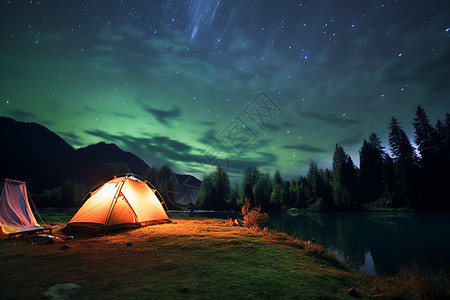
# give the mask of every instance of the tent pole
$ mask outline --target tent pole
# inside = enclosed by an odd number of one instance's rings
[[[145,179],[145,183],[150,185],[150,186],[152,190],[160,201],[165,209],[165,210],[167,213],[170,220],[171,222],[172,220],[169,210],[164,200],[164,199],[157,189],[153,186],[154,185],[146,180]]]
[[[109,210],[104,223],[104,230],[106,230],[107,224],[109,220],[112,213],[112,211],[117,201],[118,197],[120,194],[120,193],[125,181],[129,178],[126,176],[123,180],[119,182],[120,185],[115,194]]]

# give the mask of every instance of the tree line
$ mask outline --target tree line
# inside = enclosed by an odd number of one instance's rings
[[[392,117],[389,124],[389,152],[385,150],[377,134],[373,133],[363,142],[359,152],[360,163],[358,168],[341,145],[336,144],[334,151],[331,170],[319,168],[316,162],[310,161],[308,173],[290,181],[282,178],[280,171],[276,170],[273,176],[259,171],[255,166],[245,170],[241,184],[231,187],[227,172],[219,165],[215,171],[205,176],[195,203],[196,208],[215,210],[238,210],[248,198],[254,206],[260,206],[265,211],[278,211],[291,208],[306,209],[314,211],[351,211],[401,209],[416,211],[429,211],[450,212],[450,206],[450,137],[450,113],[446,114],[444,120],[439,119],[432,125],[425,111],[418,105],[413,124],[415,131],[414,138],[415,148],[397,118]]]
[[[92,183],[81,182],[74,178],[67,178],[62,181],[60,185],[52,189],[45,190],[40,193],[33,193],[31,197],[38,207],[76,207],[80,206],[80,202],[92,187]],[[177,191],[177,184],[175,174],[169,165],[165,165],[160,168],[154,167],[150,167],[143,172],[140,177],[148,181],[157,189],[164,199],[170,209],[174,209],[178,207],[174,204]],[[105,163],[98,171],[97,176],[105,180],[94,184],[103,183],[117,175],[122,174],[132,173],[130,167],[125,163]]]

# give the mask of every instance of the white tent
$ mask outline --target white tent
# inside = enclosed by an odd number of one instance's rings
[[[0,187],[0,234],[8,234],[34,230],[45,229],[38,224],[31,210],[29,203],[27,190],[25,182],[7,179],[6,178]]]

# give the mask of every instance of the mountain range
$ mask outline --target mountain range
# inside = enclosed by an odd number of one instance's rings
[[[69,178],[84,183],[87,187],[91,187],[118,171],[129,170],[133,173],[140,175],[149,168],[148,164],[134,154],[122,150],[116,145],[102,142],[82,148],[75,149],[55,133],[40,124],[28,122],[22,122],[6,117],[0,117],[0,179],[2,183],[5,178],[20,180],[27,182],[28,188],[35,193],[48,189],[52,189],[59,186],[63,180]],[[185,182],[190,175],[177,175],[177,183]],[[193,189],[199,188],[201,181],[195,178]]]

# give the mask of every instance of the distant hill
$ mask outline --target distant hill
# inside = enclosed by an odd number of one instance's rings
[[[75,173],[75,177],[81,181],[85,181],[92,182],[93,185],[109,177],[113,174],[125,172],[131,172],[137,174],[141,174],[150,167],[141,159],[132,153],[121,150],[117,145],[102,142],[82,148],[76,150],[71,164],[71,168]],[[130,169],[124,170],[124,163]]]
[[[26,181],[30,189],[34,192],[39,192],[45,189],[51,189],[59,186],[65,178],[74,178],[88,186],[92,186],[104,179],[107,173],[116,170],[123,170],[125,163],[133,173],[140,174],[149,167],[143,160],[131,153],[122,150],[114,144],[99,143],[75,150],[59,136],[43,126],[36,123],[32,123],[16,121],[10,118],[0,117],[0,180],[8,178]]]

